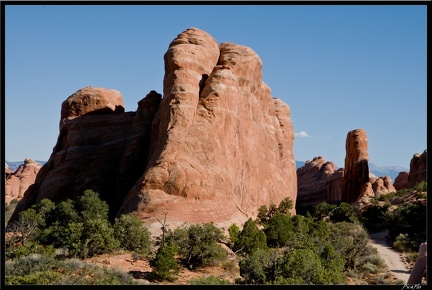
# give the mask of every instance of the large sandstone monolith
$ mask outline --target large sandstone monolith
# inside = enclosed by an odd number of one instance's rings
[[[164,96],[153,123],[151,149],[146,172],[130,192],[118,214],[135,211],[152,226],[160,228],[159,220],[167,213],[168,223],[185,222],[208,222],[228,226],[233,222],[242,223],[249,217],[256,216],[259,205],[278,204],[284,197],[290,197],[295,204],[297,186],[293,153],[294,133],[288,105],[271,97],[270,88],[262,82],[262,61],[252,49],[232,43],[218,44],[208,33],[192,27],[181,34],[170,44],[165,56]]]
[[[361,194],[371,191],[369,181],[369,171],[368,162],[369,158],[368,151],[368,141],[366,131],[363,129],[356,129],[348,132],[346,140],[346,152],[344,172],[343,202],[354,203]]]
[[[13,173],[10,169],[4,170],[8,173],[5,179],[5,203],[9,204],[13,199],[20,200],[23,198],[25,192],[35,181],[36,176],[42,166],[40,163],[36,162],[31,158],[27,158],[24,160],[24,164],[20,165]]]
[[[80,90],[66,100],[62,105],[59,136],[51,157],[38,174],[34,187],[28,190],[11,219],[16,218],[17,213],[46,197],[56,201],[74,198],[86,189],[97,191],[110,206],[110,218],[133,211],[153,230],[161,230],[159,220],[166,218],[167,225],[177,225],[184,222],[196,223],[209,222],[228,228],[234,221],[239,225],[250,217],[255,217],[261,205],[279,204],[282,199],[289,197],[296,203],[297,183],[293,150],[294,133],[288,105],[276,98],[272,98],[270,89],[262,80],[262,62],[256,53],[250,48],[232,43],[218,44],[207,32],[190,27],[171,42],[165,56],[164,97],[152,92],[139,102],[137,112],[124,112],[122,96],[117,91],[91,87]]]

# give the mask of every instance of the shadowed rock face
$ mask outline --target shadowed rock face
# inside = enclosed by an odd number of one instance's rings
[[[368,151],[368,141],[366,131],[363,129],[356,129],[348,132],[346,140],[346,152],[344,172],[344,187],[342,200],[349,203],[354,203],[362,193],[366,191],[365,185],[369,182],[369,171],[368,162],[369,158]]]
[[[321,156],[317,156],[310,161],[309,160],[301,167],[297,169],[298,194],[297,195],[297,205],[302,206],[306,206],[316,204],[320,202],[337,203],[342,200],[343,168],[341,168],[335,171],[335,167],[333,162],[327,161]]]
[[[407,187],[410,188],[414,187],[416,184],[422,181],[426,181],[427,179],[427,175],[426,171],[427,167],[427,150],[425,150],[422,154],[418,153],[414,154],[410,162],[410,169],[408,177],[408,182]]]
[[[33,189],[28,191],[14,214],[47,197],[56,201],[73,198],[86,189],[92,189],[100,193],[102,198],[109,203],[112,218],[123,213],[135,212],[152,228],[161,229],[158,220],[166,216],[168,224],[212,222],[227,227],[233,222],[242,223],[249,217],[256,216],[258,207],[264,204],[278,204],[284,197],[290,197],[295,205],[297,190],[296,168],[293,153],[294,134],[289,106],[272,96],[269,87],[262,82],[262,61],[252,49],[232,43],[218,44],[207,32],[191,27],[171,42],[165,55],[164,98],[152,91],[144,100],[140,101],[137,112],[124,112],[122,99],[118,92],[99,88],[86,88],[77,92],[63,103],[58,141],[49,160],[38,175]]]
[[[422,154],[418,153],[414,154],[410,162],[410,168],[409,172],[399,172],[398,176],[395,178],[394,185],[395,189],[398,190],[414,187],[419,182],[427,180],[427,171],[426,173],[427,165],[427,149]]]
[[[27,208],[45,198],[56,202],[75,198],[87,189],[92,189],[100,194],[101,198],[110,204],[110,216],[114,217],[124,197],[136,181],[144,172],[148,151],[150,137],[151,123],[162,96],[153,91],[138,103],[138,111],[124,113],[123,100],[119,92],[101,88],[88,87],[78,91],[69,97],[62,105],[61,118],[58,138],[48,162],[41,168],[34,183],[28,189],[12,216],[11,220],[17,218],[18,212]]]

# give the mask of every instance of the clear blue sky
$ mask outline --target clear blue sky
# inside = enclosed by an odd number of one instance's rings
[[[272,89],[272,96],[280,98],[290,106],[295,133],[294,154],[296,160],[305,161],[320,155],[340,167],[344,166],[346,134],[352,129],[362,128],[367,131],[369,146],[369,161],[381,166],[401,166],[407,168],[414,153],[422,153],[426,148],[426,90],[427,86],[426,75],[426,5],[210,5],[156,5],[126,6],[88,5],[5,6],[5,49],[5,158],[9,161],[20,161],[26,158],[47,161],[58,137],[61,103],[69,96],[83,87],[90,86],[116,89],[122,93],[126,111],[136,111],[138,101],[152,89],[162,93],[164,69],[163,56],[172,40],[188,27],[197,27],[209,33],[218,42],[232,42],[250,47],[258,54],[263,62],[263,80]]]

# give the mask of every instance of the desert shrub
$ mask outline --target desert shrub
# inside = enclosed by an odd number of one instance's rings
[[[329,215],[330,221],[334,223],[341,222],[354,222],[358,219],[353,207],[348,203],[344,202],[341,202],[340,204],[331,211]]]
[[[278,247],[285,246],[292,238],[293,233],[294,235],[293,229],[293,225],[290,217],[285,214],[277,213],[273,217],[269,218],[265,225],[264,232],[266,236],[268,246],[273,246]]]
[[[411,251],[417,251],[420,244],[426,240],[426,206],[425,206],[418,202],[419,203],[411,203],[402,205],[395,209],[389,217],[388,224],[389,233],[388,234],[389,238],[394,240],[398,236],[402,234],[406,235],[406,250]]]
[[[338,223],[330,223],[329,225],[330,241],[336,251],[340,256],[344,258],[345,262],[344,269],[346,270],[355,269],[358,264],[363,257],[371,253],[371,246],[368,245],[369,236],[362,226],[359,224],[355,224],[348,222],[340,222]]]
[[[319,256],[317,256],[315,252],[309,249],[296,249],[287,252],[282,258],[279,264],[280,270],[280,275],[285,279],[292,279],[298,283],[303,284],[325,284],[327,283],[324,269],[321,263]]]
[[[219,262],[224,261],[227,257],[227,253],[217,242],[224,238],[222,231],[215,226],[209,223],[205,223],[200,225],[201,224],[190,225],[189,227],[183,226],[176,228],[171,236],[172,241],[178,246],[178,252],[181,257],[183,262],[191,269],[193,269],[197,266],[214,265]]]
[[[120,244],[118,240],[114,237],[114,231],[111,225],[107,219],[92,219],[84,221],[84,230],[81,237],[81,243],[79,249],[82,250],[78,253],[74,253],[79,257],[84,258],[111,252],[119,248]]]
[[[134,251],[141,254],[145,256],[151,253],[151,236],[149,230],[144,226],[142,222],[139,218],[132,214],[122,214],[119,218],[115,220],[114,229],[114,234],[117,239],[120,243],[120,247],[127,250]]]
[[[23,256],[14,260],[8,260],[5,264],[5,284],[9,285],[22,284],[30,284],[49,285],[53,284],[62,285],[89,285],[114,284],[118,285],[137,284],[129,274],[119,270],[103,268],[74,259],[58,260],[51,255],[37,254],[32,254],[28,256]]]
[[[234,245],[234,250],[242,253],[246,255],[252,253],[258,249],[267,249],[267,245],[266,236],[264,232],[260,230],[254,221],[250,217],[245,223],[242,230],[239,234],[237,242]]]
[[[55,248],[51,245],[45,246],[38,244],[34,242],[31,242],[27,243],[23,246],[16,247],[8,243],[5,243],[5,257],[8,259],[15,259],[23,256],[27,256],[31,254],[35,254],[48,255],[55,256]]]
[[[179,271],[179,267],[175,259],[175,256],[177,252],[177,246],[171,242],[165,244],[157,250],[156,255],[153,259],[150,260],[150,265],[153,272],[154,278],[162,281],[167,280],[172,282],[176,280],[176,276]]]
[[[419,192],[423,192],[427,191],[427,183],[426,181],[422,181],[420,182],[416,184],[415,183],[414,189],[418,191]]]
[[[253,252],[248,255],[239,262],[240,274],[243,279],[241,282],[241,284],[264,284],[268,281],[267,274],[268,270],[270,266],[271,256],[269,249],[258,248]],[[236,283],[240,284],[240,280]]]
[[[286,197],[280,202],[278,207],[272,203],[270,205],[268,209],[266,205],[263,205],[258,208],[258,212],[257,217],[255,222],[258,224],[263,225],[271,218],[277,214],[279,213],[281,214],[290,215],[290,209],[294,208],[293,207],[293,203],[292,200],[288,197]]]
[[[359,218],[359,220],[366,229],[371,232],[377,232],[381,230],[386,229],[388,224],[388,210],[391,205],[387,203],[381,206],[379,205],[370,204],[366,206]]]
[[[333,209],[334,209],[338,206],[334,204],[330,204],[326,202],[320,202],[313,207],[312,214],[311,214],[313,219],[316,221],[322,220],[325,218],[329,217],[329,216]]]
[[[228,228],[228,232],[230,240],[229,245],[232,249],[234,245],[238,240],[239,235],[240,231],[239,227],[235,224],[233,224]]]
[[[217,277],[212,275],[208,276],[206,276],[199,278],[195,278],[190,280],[190,285],[225,285],[232,284],[231,282]]]
[[[65,248],[70,256],[84,258],[99,254],[111,252],[119,247],[119,241],[115,238],[113,228],[108,219],[108,206],[106,202],[99,199],[98,194],[91,190],[86,190],[76,201],[68,200],[61,202],[56,205],[48,199],[44,199],[39,203],[24,211],[20,212],[19,216],[18,223],[11,227],[15,227],[15,231],[22,237],[22,244],[27,241],[31,241],[45,245],[51,245],[57,248]]]

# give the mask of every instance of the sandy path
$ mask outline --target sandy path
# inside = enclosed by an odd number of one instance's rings
[[[406,282],[408,279],[411,271],[407,269],[402,261],[399,253],[392,249],[384,237],[387,235],[387,230],[384,231],[370,234],[370,239],[369,241],[371,245],[377,249],[379,254],[384,260],[389,269],[390,273],[394,275],[398,279]]]

